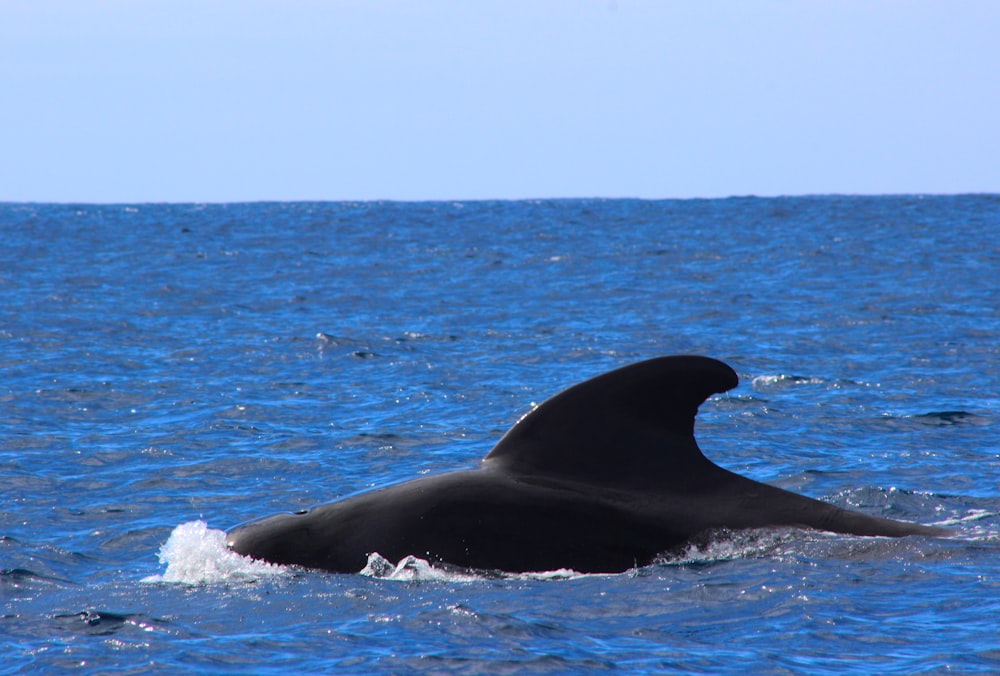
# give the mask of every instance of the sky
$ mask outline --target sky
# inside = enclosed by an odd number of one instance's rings
[[[272,200],[441,200],[576,197],[682,198],[751,195],[957,193],[1000,191],[1000,2],[989,0],[672,1],[658,0],[0,0],[0,202],[222,202]]]

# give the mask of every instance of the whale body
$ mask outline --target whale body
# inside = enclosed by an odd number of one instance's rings
[[[946,529],[892,520],[843,509],[746,478],[715,465],[703,455],[694,438],[694,425],[698,407],[710,396],[737,386],[738,375],[724,362],[701,356],[668,356],[631,364],[571,387],[540,404],[515,424],[475,469],[446,472],[366,492],[302,512],[280,514],[243,524],[227,532],[227,544],[233,551],[259,560],[342,573],[359,572],[375,551],[394,562],[409,555],[466,568],[518,572],[570,569],[586,573],[613,573],[652,563],[657,556],[715,530],[787,526],[866,536],[947,535]]]

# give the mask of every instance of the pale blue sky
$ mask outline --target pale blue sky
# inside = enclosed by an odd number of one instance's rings
[[[1,0],[0,16],[0,201],[222,201],[324,199],[459,199],[549,197],[711,197],[752,194],[1000,192],[1000,2],[989,0],[879,2],[875,0],[721,2],[501,0],[342,1],[294,0]]]

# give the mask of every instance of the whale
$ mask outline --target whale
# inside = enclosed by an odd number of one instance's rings
[[[701,451],[693,435],[698,407],[711,396],[736,388],[738,376],[730,366],[709,356],[663,356],[631,364],[584,381],[549,398],[522,417],[475,468],[445,472],[375,489],[307,510],[270,516],[229,529],[225,540],[232,551],[262,561],[339,573],[359,573],[375,552],[394,562],[413,555],[444,566],[513,573],[569,569],[583,573],[617,573],[652,564],[666,553],[717,533],[769,527],[791,527],[854,535],[890,537],[948,535],[947,529],[885,518],[846,509],[743,477],[714,464]]]

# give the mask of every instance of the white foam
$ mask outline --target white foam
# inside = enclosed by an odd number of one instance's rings
[[[144,578],[142,582],[155,583],[162,582],[187,584],[191,585],[239,581],[247,581],[289,574],[289,568],[251,559],[235,553],[226,546],[225,531],[210,529],[204,521],[194,521],[178,525],[160,549],[158,554],[160,562],[168,567],[162,575],[155,575]]]
[[[971,509],[963,516],[955,517],[935,522],[934,525],[945,527],[958,525],[976,521],[991,517],[996,516],[996,513],[980,509]]]
[[[949,528],[960,527],[953,531],[952,539],[968,541],[981,541],[992,542],[1000,540],[1000,533],[997,529],[997,524],[992,520],[999,514],[981,509],[969,509],[965,515],[941,520],[933,523],[933,525]]]
[[[503,579],[548,580],[573,579],[589,575],[569,569],[525,573],[479,572],[452,567],[442,568],[416,556],[408,555],[394,565],[384,557],[377,553],[370,554],[367,564],[360,572],[361,574],[382,579],[401,581],[434,581],[461,582]]]
[[[724,529],[715,533],[713,537],[706,541],[688,543],[683,549],[670,554],[659,557],[658,562],[666,564],[698,564],[773,555],[781,544],[793,538],[789,529],[777,529],[761,528],[732,531]]]
[[[369,555],[367,565],[359,572],[363,575],[384,579],[408,581],[424,581],[428,580],[447,581],[466,581],[483,579],[477,575],[439,568],[427,561],[412,555],[406,556],[395,565],[376,552]]]
[[[762,375],[753,377],[751,382],[753,389],[765,388],[774,386],[799,385],[807,384],[811,385],[820,384],[824,384],[825,381],[821,378],[815,377],[806,377],[783,374],[777,374],[775,375]]]

